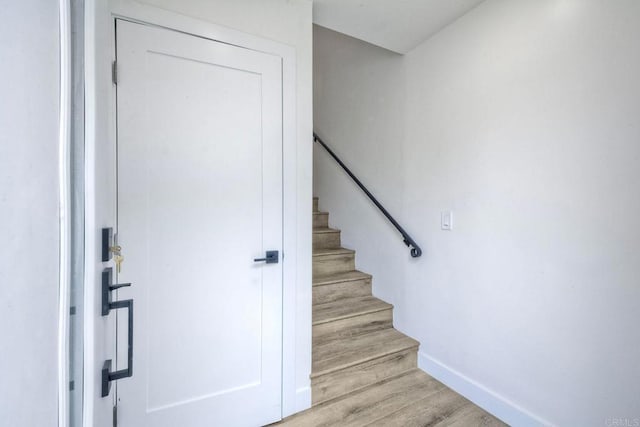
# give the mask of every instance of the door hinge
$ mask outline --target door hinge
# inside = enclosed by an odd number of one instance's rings
[[[117,77],[117,63],[118,62],[114,61],[112,63],[112,82],[117,85],[118,80]]]

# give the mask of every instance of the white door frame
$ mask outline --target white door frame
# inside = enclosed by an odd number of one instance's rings
[[[108,209],[100,204],[98,194],[101,190],[96,179],[96,161],[101,160],[96,155],[98,144],[109,143],[115,145],[115,126],[116,120],[115,85],[108,92],[105,80],[111,80],[110,69],[106,68],[115,58],[115,19],[119,18],[139,23],[161,27],[282,57],[283,71],[283,282],[282,416],[286,417],[299,409],[299,399],[296,387],[296,285],[298,259],[297,236],[297,205],[296,76],[296,51],[290,46],[131,0],[110,0],[108,6],[104,0],[87,0],[87,6],[85,59],[86,63],[86,131],[85,172],[86,176],[85,269],[85,327],[84,354],[85,377],[84,392],[84,426],[93,426],[94,400],[99,393],[99,388],[94,371],[102,355],[95,354],[95,341],[101,338],[94,336],[95,319],[100,315],[95,302],[98,289],[99,229],[106,225],[100,223],[98,209]],[[103,22],[95,22],[90,12],[95,12],[95,16],[105,15],[110,18],[109,34],[105,34]]]

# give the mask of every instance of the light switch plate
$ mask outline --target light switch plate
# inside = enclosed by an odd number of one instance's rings
[[[449,231],[453,229],[453,216],[451,211],[441,212],[441,229],[444,230]]]

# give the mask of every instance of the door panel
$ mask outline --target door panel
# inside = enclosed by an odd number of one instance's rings
[[[281,416],[282,265],[253,262],[267,251],[282,249],[282,67],[278,57],[158,28],[118,20],[117,27],[118,97],[118,242],[125,260],[117,281],[133,283],[132,287],[120,290],[119,299],[133,298],[135,302],[134,344],[134,376],[117,383],[119,421],[122,426],[163,426],[260,425],[275,421]],[[119,368],[126,364],[126,336],[118,335]],[[126,331],[125,319],[119,319],[118,331]]]

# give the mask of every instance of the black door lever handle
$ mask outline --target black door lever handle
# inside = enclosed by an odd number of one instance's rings
[[[264,262],[267,264],[271,264],[278,263],[279,261],[279,251],[266,251],[266,255],[265,258],[258,258],[254,259],[254,262]]]
[[[109,286],[109,290],[111,291],[124,287],[130,287],[131,285],[131,283],[123,283],[121,284],[117,284]]]

